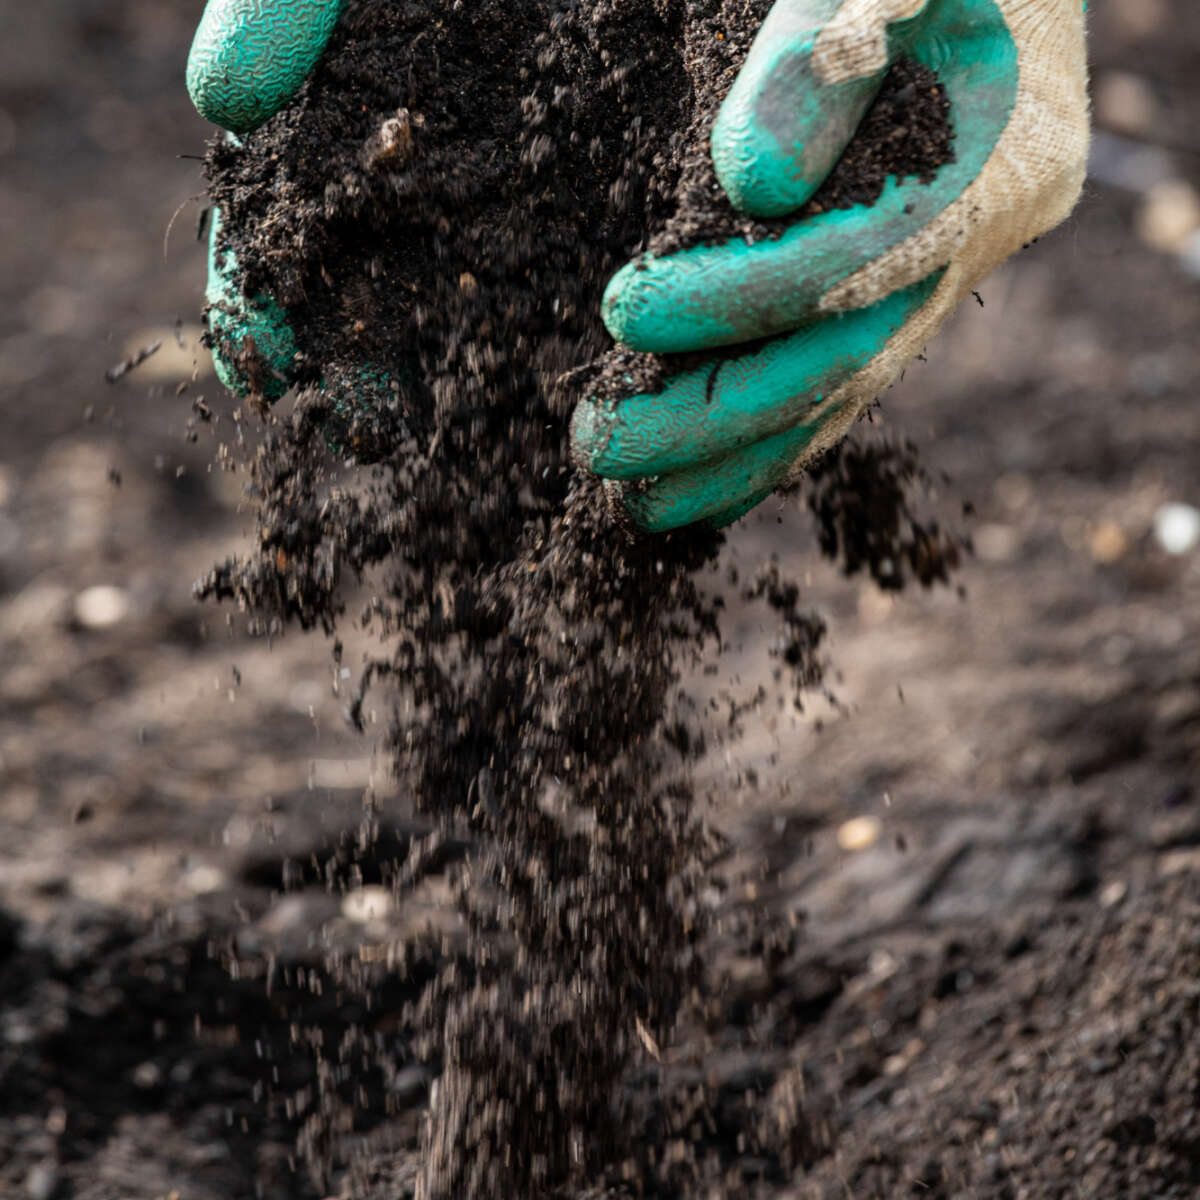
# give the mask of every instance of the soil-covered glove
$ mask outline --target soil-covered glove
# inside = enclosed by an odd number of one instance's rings
[[[270,296],[246,297],[237,286],[237,264],[233,252],[220,246],[221,220],[220,211],[214,207],[211,217],[206,295],[209,331],[217,376],[226,387],[240,396],[257,395],[270,403],[284,395],[290,385],[297,346],[285,311]]]
[[[766,345],[671,378],[659,393],[579,404],[571,428],[577,459],[610,480],[642,482],[624,488],[624,504],[638,525],[660,531],[701,520],[727,525],[795,476],[801,466],[841,437],[860,413],[921,350],[950,312],[1000,261],[1068,216],[1084,180],[1088,132],[1083,0],[776,0],[720,112],[711,137],[717,178],[738,210],[761,217],[785,215],[805,205],[837,161],[896,57],[911,58],[935,71],[951,104],[955,155],[927,185],[889,179],[875,204],[800,219],[776,240],[700,247],[662,258],[642,256],[617,273],[604,297],[604,318],[614,338],[637,350],[659,353],[703,350],[773,337]]]
[[[268,295],[246,296],[239,288],[236,258],[231,250],[221,244],[221,211],[213,209],[210,235],[207,290],[207,318],[216,374],[222,383],[240,397],[252,396],[270,404],[283,396],[292,384],[298,347],[285,310]],[[384,432],[396,432],[392,379],[387,373],[366,364],[350,368],[344,366],[325,376],[320,385],[320,403],[311,407],[317,426],[333,453],[354,455],[360,462],[375,462],[387,440]]]
[[[320,57],[339,16],[343,0],[209,0],[194,37],[187,66],[187,87],[199,114],[236,136],[260,126],[292,98]],[[296,344],[284,310],[270,296],[245,297],[236,286],[237,263],[231,251],[220,249],[220,213],[214,211],[210,239],[207,297],[216,371],[222,382],[239,395],[257,394],[270,402],[281,397],[290,384]]]
[[[198,112],[236,137],[261,125],[289,102],[316,64],[336,24],[344,0],[209,0],[193,41],[187,69],[187,86]],[[221,213],[214,209],[211,227],[206,298],[216,372],[222,383],[240,396],[254,395],[270,403],[285,394],[293,380],[297,345],[285,310],[268,295],[245,296],[237,286],[238,266],[233,252],[221,244]],[[325,380],[322,429],[332,449],[371,458],[370,421],[390,404],[390,382],[386,375],[366,365],[342,378]]]

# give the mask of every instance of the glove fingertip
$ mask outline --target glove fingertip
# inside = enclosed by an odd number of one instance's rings
[[[188,60],[186,78],[188,91],[198,112],[206,119],[231,132],[242,135],[262,124],[289,102],[317,62],[338,19],[343,0],[210,0],[196,31]]]
[[[820,182],[799,180],[792,161],[782,157],[778,145],[763,137],[737,108],[725,107],[718,115],[711,134],[711,154],[717,178],[731,203],[738,211],[754,217],[765,218],[784,216],[802,206]]]
[[[594,400],[582,400],[575,408],[570,425],[570,442],[572,459],[580,469],[597,474],[601,473],[603,450],[607,442],[613,422],[611,415],[604,412],[601,406]]]
[[[237,260],[232,251],[221,247],[221,215],[219,209],[213,209],[210,232],[206,314],[215,370],[221,383],[239,396],[260,395],[271,403],[286,394],[292,380],[297,345],[285,310],[268,296],[245,297],[237,286]]]
[[[644,305],[642,280],[638,277],[645,274],[644,263],[634,260],[622,267],[610,280],[602,297],[601,314],[606,327],[613,338],[620,343],[639,349],[636,341]]]
[[[730,340],[723,324],[715,337],[697,324],[687,312],[689,297],[695,291],[696,279],[704,254],[703,249],[682,252],[665,258],[642,257],[625,265],[610,281],[603,297],[601,312],[606,327],[615,340],[636,351],[657,354],[681,353]]]
[[[267,310],[248,302],[240,311],[232,312],[209,306],[208,322],[215,373],[222,384],[241,398],[257,396],[272,404],[290,389],[294,367],[295,343],[291,330],[275,311]]]

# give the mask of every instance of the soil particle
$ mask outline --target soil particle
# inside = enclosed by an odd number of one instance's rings
[[[769,5],[765,0],[602,0],[562,8],[546,0],[488,0],[472,5],[363,0],[349,4],[323,60],[292,105],[240,144],[214,142],[207,167],[247,294],[266,292],[286,306],[298,339],[300,395],[290,419],[273,420],[253,465],[259,540],[252,556],[216,567],[198,588],[203,596],[240,601],[264,633],[290,622],[336,629],[345,579],[379,567],[385,582],[363,616],[389,644],[363,681],[389,680],[396,693],[388,735],[397,771],[423,810],[472,839],[477,851],[456,885],[471,936],[467,961],[451,960],[413,1012],[417,1051],[442,1071],[433,1087],[416,1190],[425,1198],[533,1196],[606,1176],[674,1190],[693,1187],[712,1165],[678,1130],[727,1103],[685,1086],[633,1144],[625,1128],[638,1095],[617,1089],[633,1061],[666,1045],[698,980],[706,910],[696,889],[711,843],[692,811],[687,765],[705,749],[704,729],[677,685],[681,670],[718,642],[719,600],[698,585],[723,539],[705,528],[645,539],[615,524],[603,486],[571,468],[565,426],[583,378],[612,380],[627,370],[600,323],[598,298],[609,275],[679,211],[694,210],[699,138]],[[926,177],[935,164],[889,133],[906,87],[938,100],[935,85],[908,70],[874,119],[882,139],[822,201],[859,203],[890,169]],[[779,669],[797,690],[818,682],[823,623],[799,609],[800,590],[773,568],[747,589],[783,622]],[[840,536],[827,550],[861,553],[848,528],[902,502],[908,475],[894,471],[862,512],[835,498],[838,486],[859,487],[868,466],[827,473],[821,519]],[[318,1176],[336,1155],[345,1106],[330,1083],[304,1142]],[[352,491],[338,486],[325,441],[332,419],[337,447],[381,464]],[[896,550],[923,583],[938,578],[910,539]],[[339,987],[370,989],[373,977],[343,963]],[[364,1050],[353,1040],[343,1048],[340,1072]],[[882,534],[895,541],[906,527],[899,517]]]

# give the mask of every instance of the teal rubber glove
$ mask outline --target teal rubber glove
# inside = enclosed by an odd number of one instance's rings
[[[336,24],[343,0],[209,0],[194,39],[187,67],[187,87],[199,112],[235,137],[261,125],[290,101],[318,60]],[[209,241],[207,313],[216,373],[223,384],[236,394],[275,402],[294,382],[297,344],[285,310],[268,295],[245,296],[238,287],[238,264],[232,251],[222,245],[220,212],[214,208]],[[339,369],[322,383],[321,428],[333,452],[354,454],[361,460],[372,460],[395,428],[394,391],[388,375],[366,366]]]
[[[294,381],[297,344],[284,310],[269,296],[246,297],[237,287],[237,263],[233,252],[221,245],[221,216],[215,207],[211,219],[207,292],[207,317],[216,373],[222,384],[241,397],[251,396],[272,403],[283,396]],[[394,441],[404,424],[398,413],[393,378],[375,367],[337,365],[320,381],[318,402],[311,406],[324,439],[334,453],[353,456],[360,462],[375,462]]]
[[[896,58],[904,56],[935,70],[951,104],[956,154],[929,185],[889,179],[875,204],[800,219],[776,240],[700,247],[660,259],[644,255],[617,273],[604,296],[604,316],[612,336],[635,350],[657,353],[695,351],[772,338],[765,347],[670,378],[661,392],[616,401],[584,400],[571,423],[576,460],[621,487],[624,505],[636,523],[653,532],[701,521],[727,525],[795,477],[804,464],[839,439],[868,404],[891,383],[981,278],[1017,249],[1067,217],[1084,180],[1088,137],[1084,16],[1080,0],[777,0],[715,121],[711,147],[718,178],[736,208],[760,218],[786,215],[805,205],[837,161]]]
[[[339,16],[343,0],[209,0],[194,37],[187,66],[187,87],[199,114],[236,136],[260,126],[292,98],[320,57]],[[292,382],[296,343],[284,309],[268,296],[244,297],[235,283],[238,274],[235,256],[220,246],[221,214],[214,210],[211,228],[206,299],[215,367],[221,382],[240,396],[256,395],[271,403],[285,393]]]
[[[297,345],[284,310],[268,296],[245,297],[237,286],[237,263],[234,254],[220,245],[221,219],[219,209],[213,208],[211,216],[206,297],[208,326],[217,376],[226,387],[240,396],[257,395],[269,402],[279,399],[291,385]]]

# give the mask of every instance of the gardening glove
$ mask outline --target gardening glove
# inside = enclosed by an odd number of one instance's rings
[[[839,158],[896,57],[912,58],[935,71],[951,105],[955,156],[928,185],[889,178],[875,204],[798,219],[776,240],[703,246],[660,258],[644,254],[613,277],[604,297],[604,317],[612,336],[635,350],[665,354],[728,346],[770,337],[766,345],[675,375],[658,393],[580,403],[572,422],[573,448],[583,465],[621,487],[623,503],[636,523],[654,532],[702,521],[727,525],[795,477],[803,465],[842,437],[861,411],[889,385],[982,278],[1017,249],[1066,218],[1084,180],[1088,132],[1083,3],[1079,0],[776,0],[718,115],[710,140],[717,177],[736,209],[761,218],[785,215],[805,205]]]
[[[209,0],[194,39],[187,67],[187,87],[199,112],[237,137],[261,125],[292,99],[322,54],[340,14],[343,0]],[[269,295],[246,296],[238,285],[239,272],[235,254],[221,242],[221,214],[214,208],[210,233],[207,292],[207,315],[216,371],[221,382],[237,394],[273,402],[285,393],[293,381],[298,348],[286,311]],[[396,412],[395,383],[385,372],[369,365],[337,366],[327,373],[309,411],[331,449],[337,454],[352,454],[361,462],[376,460],[393,441],[403,424]]]
[[[187,67],[187,87],[198,112],[236,137],[260,126],[292,98],[318,60],[337,21],[343,0],[209,0],[195,35]],[[268,295],[244,296],[237,284],[238,266],[234,252],[222,245],[220,212],[214,209],[210,233],[207,292],[208,319],[216,372],[222,383],[240,396],[256,396],[270,402],[281,397],[292,383],[297,345],[284,309]],[[366,367],[353,381],[353,386],[326,389],[330,418],[325,431],[335,450],[360,450],[355,438],[346,435],[368,396],[376,397],[387,380]]]
[[[224,385],[239,396],[256,395],[271,403],[283,396],[291,384],[295,354],[298,348],[285,311],[269,296],[246,297],[237,285],[238,272],[235,254],[220,245],[221,218],[219,209],[213,207],[210,220],[208,274],[206,293],[208,327],[216,374]]]

